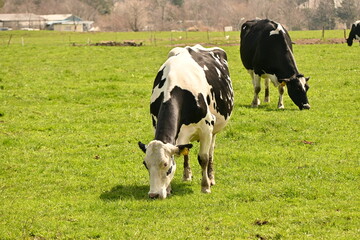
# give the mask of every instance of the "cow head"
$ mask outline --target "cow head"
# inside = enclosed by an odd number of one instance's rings
[[[353,38],[348,37],[350,38],[346,39],[348,46],[352,46],[353,42]]]
[[[164,199],[170,194],[171,190],[170,183],[174,176],[176,168],[176,164],[174,160],[174,155],[187,155],[189,150],[192,146],[192,144],[180,145],[175,146],[171,144],[165,144],[162,142],[157,140],[153,140],[147,145],[140,142],[138,144],[141,150],[146,154],[143,163],[147,169],[149,173],[150,179],[150,190],[148,194],[150,198],[154,199],[157,198]]]
[[[305,109],[310,109],[310,104],[308,103],[307,94],[309,87],[307,83],[309,79],[310,78],[306,78],[302,75],[300,74],[296,76],[296,77],[288,79],[283,80],[286,84],[288,91],[288,93],[293,102],[298,106],[300,110]]]

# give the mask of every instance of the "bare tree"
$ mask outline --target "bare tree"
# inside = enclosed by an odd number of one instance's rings
[[[360,17],[360,13],[359,15],[360,9],[360,3],[359,3],[356,4],[355,0],[348,0],[342,2],[340,7],[336,9],[337,16],[343,21],[345,22],[348,27],[351,27],[351,24]]]
[[[309,28],[312,29],[319,29],[323,28],[328,29],[333,29],[335,26],[336,14],[335,5],[333,0],[321,0],[319,5],[317,9],[313,10],[311,14],[311,19],[309,23]]]
[[[119,17],[125,19],[127,25],[131,30],[136,32],[142,30],[146,22],[146,10],[148,5],[146,1],[142,0],[127,0],[123,2],[118,4],[114,11],[114,15]]]

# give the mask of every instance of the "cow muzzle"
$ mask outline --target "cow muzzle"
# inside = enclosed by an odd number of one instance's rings
[[[308,111],[311,107],[310,104],[303,104],[302,109],[301,107],[301,111],[303,109],[307,109]]]
[[[167,196],[167,194],[163,195],[165,194],[153,193],[149,193],[148,195],[150,199],[165,199]]]
[[[157,193],[149,193],[149,198],[152,199],[157,199],[160,195]]]

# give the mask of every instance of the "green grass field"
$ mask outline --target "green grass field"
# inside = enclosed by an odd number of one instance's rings
[[[151,33],[103,33],[77,34],[45,32],[0,32],[0,239],[265,239],[358,239],[360,235],[360,160],[359,147],[360,103],[359,90],[360,82],[359,47],[357,43],[351,48],[345,45],[294,45],[294,52],[300,71],[310,78],[308,96],[312,109],[308,111],[300,111],[285,94],[285,110],[277,110],[277,88],[271,87],[272,101],[254,109],[249,107],[253,96],[251,80],[241,64],[238,45],[232,44],[238,36],[238,32],[232,32],[229,42],[223,39],[223,33],[208,33],[213,37],[207,38],[207,33],[189,33],[187,40],[190,45],[196,42],[218,44],[227,51],[235,95],[235,106],[231,121],[224,132],[218,134],[215,155],[216,184],[209,195],[200,192],[201,169],[196,160],[198,146],[196,142],[190,154],[194,177],[192,182],[182,182],[182,159],[177,159],[178,167],[173,183],[173,195],[165,200],[151,200],[146,196],[149,189],[148,174],[142,163],[144,155],[137,145],[137,141],[149,142],[153,137],[149,107],[152,83],[159,68],[174,44],[187,44],[184,36],[179,43],[167,38],[172,33],[157,33],[156,45],[152,40]],[[146,42],[144,47],[107,47],[71,46],[72,41],[78,45],[105,40],[133,40]],[[321,31],[293,32],[296,39],[321,37]],[[329,35],[341,38],[342,31],[331,31]],[[173,33],[173,39],[179,39],[178,33]]]

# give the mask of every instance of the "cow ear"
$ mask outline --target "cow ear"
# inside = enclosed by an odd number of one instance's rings
[[[147,146],[139,141],[138,144],[138,145],[143,152],[146,153],[146,150]]]
[[[307,83],[309,81],[310,77],[307,77],[305,79]]]
[[[184,155],[184,156],[189,154],[189,149],[190,149],[194,146],[191,144],[185,144],[183,145],[177,145],[178,151],[178,155]]]

